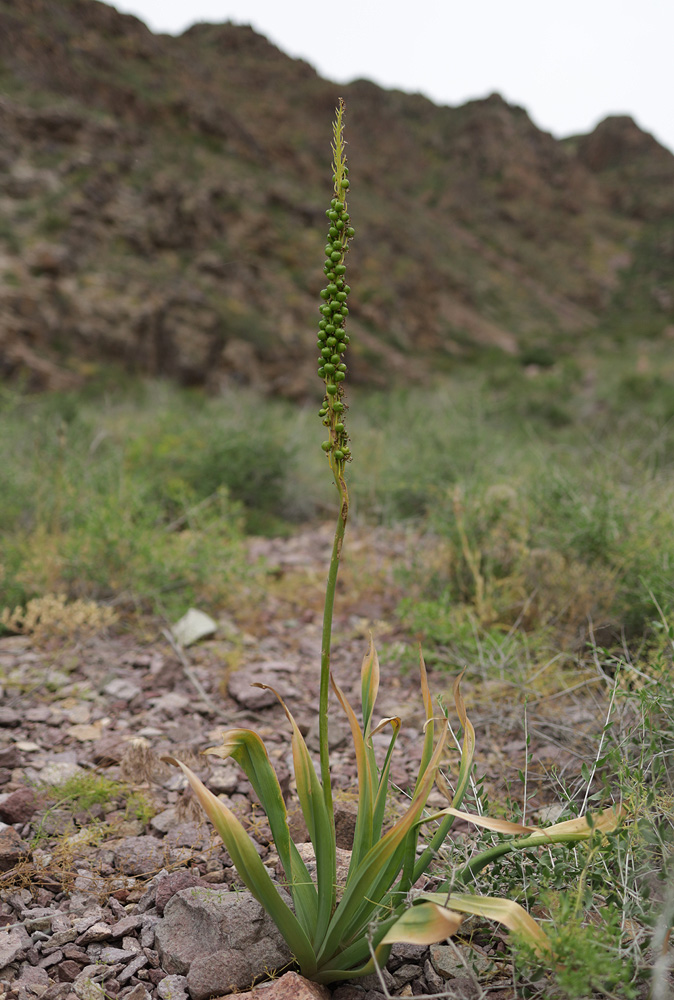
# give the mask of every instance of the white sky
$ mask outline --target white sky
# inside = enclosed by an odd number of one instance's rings
[[[153,31],[179,34],[196,21],[248,23],[290,55],[304,58],[326,78],[343,83],[362,76],[382,85],[425,94],[439,104],[454,105],[498,91],[506,100],[524,106],[538,126],[558,136],[590,131],[607,114],[630,114],[638,124],[674,151],[674,0],[445,0],[247,0],[114,0],[113,7],[141,18]]]

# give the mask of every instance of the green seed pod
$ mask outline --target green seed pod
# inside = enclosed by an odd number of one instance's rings
[[[347,316],[349,314],[349,310],[347,306],[345,306],[345,305],[341,307],[341,312],[343,316]]]
[[[330,283],[327,287],[327,292],[331,295],[333,295],[337,293],[338,289],[336,284],[334,283]]]
[[[325,300],[328,299],[330,294],[327,289],[322,289],[320,292],[320,297]]]
[[[324,378],[326,373],[324,367],[320,366],[317,371],[319,376],[319,377]]]
[[[333,268],[336,275],[341,275],[345,273],[346,271],[346,266],[343,264],[339,264]]]
[[[336,395],[338,391],[338,387],[335,385],[331,385],[331,384],[326,386],[326,392],[331,396]]]
[[[333,354],[330,359],[331,363],[334,365],[339,364],[340,360],[339,354]]]
[[[338,369],[343,372],[347,372],[347,366],[343,362],[338,365]]]
[[[335,332],[335,328],[334,324],[330,323],[326,323],[325,327],[324,328],[326,333],[328,334],[332,334]]]
[[[330,255],[331,259],[336,262],[340,260],[341,256],[341,252],[334,250]]]
[[[345,330],[341,327],[335,327],[334,332],[335,337],[339,340],[343,339],[343,338],[345,334]]]
[[[335,210],[339,213],[343,212],[345,208],[344,202],[340,200],[338,200],[335,206]]]
[[[336,432],[339,433],[343,432],[345,428],[344,424],[340,422],[341,423],[336,423],[335,428]]]
[[[349,285],[345,284],[343,288],[344,292],[348,295],[349,294],[351,290]]]
[[[331,253],[333,248],[331,243],[327,243],[324,248],[324,251],[326,255],[326,257],[330,256]]]
[[[333,403],[333,410],[337,413],[341,413],[345,410],[345,405],[339,400]],[[335,389],[335,393],[337,390],[337,386],[333,387],[330,387]]]
[[[349,457],[351,453],[351,449],[348,445],[344,445],[343,447],[342,445],[342,450],[345,457],[347,458]]]
[[[343,460],[344,456],[343,451],[339,449],[336,449],[333,453],[336,460],[339,461]]]
[[[334,363],[328,363],[324,365],[324,370],[329,374],[333,374],[335,371],[336,367]]]
[[[340,183],[341,188],[344,189],[348,189],[349,186],[349,182],[348,178],[343,178]]]
[[[340,216],[341,220],[345,222],[345,223],[349,221],[350,216],[349,216],[348,212],[344,211],[341,211]]]
[[[330,451],[332,447],[332,443],[328,440],[327,441],[323,441],[321,445],[322,448],[326,453]]]
[[[338,199],[333,197],[330,203],[333,210],[338,203]]]
[[[321,350],[321,354],[324,358],[328,358],[331,356],[332,352],[331,348],[327,347],[325,347]]]
[[[326,304],[320,308],[320,312],[325,316],[330,316],[333,311],[330,305]]]
[[[319,321],[318,325],[321,330],[325,329],[327,325],[327,320],[324,319]]]
[[[331,313],[335,313],[340,312],[342,308],[340,303],[336,301],[331,301],[328,307]]]
[[[344,380],[345,378],[345,373],[340,371],[336,371],[334,374],[334,378],[335,382],[340,382]],[[334,366],[329,366],[334,368]]]
[[[338,231],[344,228],[344,222],[340,219],[335,222],[335,227]]]
[[[331,336],[329,337],[328,337],[326,342],[328,346],[333,347],[337,344],[337,340],[335,337]]]
[[[349,238],[352,238],[355,234],[355,229],[352,227],[348,227],[346,231]],[[339,226],[339,223],[343,221],[339,219],[335,226]]]
[[[336,227],[341,220],[339,220],[335,225],[330,227],[328,234],[331,239],[335,238],[339,235],[339,231]]]
[[[324,417],[327,413],[328,412],[326,408],[322,407],[318,412],[319,417]]]
[[[346,342],[342,341],[337,346],[337,351],[341,353],[345,352],[347,348]]]
[[[332,260],[326,259],[324,263],[324,272],[329,278],[330,274],[330,270],[331,270],[333,266],[333,262],[331,261]]]
[[[329,219],[333,221],[335,221],[339,219],[339,213],[336,209],[332,209],[326,213]]]
[[[340,302],[345,302],[347,298],[347,293],[343,291],[339,291],[336,295],[336,299]],[[320,295],[323,295],[322,291]],[[327,293],[326,296],[324,297],[327,297]]]

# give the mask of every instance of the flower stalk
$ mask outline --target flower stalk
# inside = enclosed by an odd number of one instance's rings
[[[344,382],[347,370],[344,358],[350,340],[344,325],[349,312],[347,302],[350,289],[346,281],[346,254],[355,231],[350,224],[346,195],[349,185],[343,133],[345,110],[344,100],[340,99],[333,125],[332,162],[334,194],[326,214],[329,224],[325,254],[324,271],[328,284],[321,291],[320,319],[318,333],[318,373],[325,383],[325,395],[319,414],[330,436],[321,445],[327,455],[339,495],[340,504],[325,594],[322,637],[319,703],[319,749],[321,777],[326,805],[332,815],[332,795],[329,760],[328,711],[332,626],[336,585],[349,508],[349,496],[344,474],[345,465],[352,457],[345,425]]]

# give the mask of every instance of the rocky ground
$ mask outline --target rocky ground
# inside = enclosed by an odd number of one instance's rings
[[[137,631],[66,640],[44,636],[11,636],[0,639],[0,927],[0,986],[7,1000],[199,999],[249,987],[255,976],[288,963],[285,947],[240,885],[227,852],[202,817],[181,774],[159,759],[168,752],[193,765],[210,789],[224,798],[246,823],[269,870],[280,876],[268,827],[247,781],[234,763],[197,754],[233,725],[255,728],[264,739],[285,791],[296,843],[309,839],[295,804],[287,721],[273,695],[249,685],[258,680],[272,685],[287,699],[311,748],[317,750],[316,712],[320,650],[320,595],[331,539],[330,525],[286,539],[252,541],[251,558],[265,557],[270,567],[270,593],[258,610],[254,633],[233,618],[222,618],[216,636],[182,651],[154,624],[141,639]],[[512,979],[499,932],[485,945],[396,946],[384,976],[389,995],[406,996],[450,991],[452,995],[512,997]],[[360,592],[356,606],[339,597],[333,669],[347,694],[357,704],[360,665],[372,627],[382,643],[398,638],[381,584],[406,544],[405,539],[361,530],[351,537],[345,576],[373,582],[369,606]],[[554,804],[544,778],[549,767],[577,769],[602,707],[585,690],[578,694],[534,704],[529,708],[531,809],[554,819]],[[491,790],[502,789],[525,763],[521,705],[515,689],[500,681],[467,677],[463,689],[477,733],[477,767]],[[423,716],[416,677],[383,661],[378,714],[404,718],[391,778],[403,790],[414,784]],[[344,724],[336,713],[330,719],[339,848],[347,852],[353,835],[355,767]],[[332,990],[334,1000],[375,1000],[382,995],[383,982],[373,979]],[[94,776],[109,778],[107,792],[85,806],[75,792]],[[451,705],[451,676],[436,671],[430,686]],[[467,850],[469,827],[457,822],[454,838],[461,850]],[[300,996],[298,981],[284,980],[292,996]],[[443,805],[442,795],[435,791],[430,803]]]

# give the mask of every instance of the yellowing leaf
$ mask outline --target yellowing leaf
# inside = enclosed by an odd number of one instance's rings
[[[425,902],[408,908],[387,932],[379,943],[383,944],[406,943],[422,945],[429,945],[444,940],[456,933],[462,922],[464,916],[434,902]]]
[[[498,818],[494,818],[467,813],[452,807],[446,807],[427,818],[430,819],[436,819],[444,815],[450,815],[472,823],[478,826],[497,832],[505,834],[523,834],[539,832],[543,832],[535,827],[516,823]]]
[[[449,907],[463,913],[475,914],[499,922],[527,941],[538,954],[542,955],[550,951],[550,942],[542,927],[518,904],[511,900],[491,897],[475,896],[467,894],[452,894],[434,893],[424,893],[421,898],[445,907]]]

